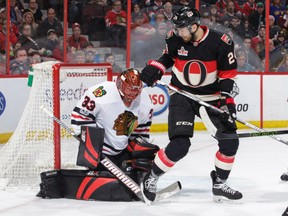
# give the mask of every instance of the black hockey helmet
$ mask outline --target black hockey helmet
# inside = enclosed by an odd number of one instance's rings
[[[200,15],[199,11],[193,8],[186,7],[182,7],[182,8],[178,10],[176,14],[175,14],[173,18],[173,22],[175,26],[175,28],[182,28],[186,27],[190,25],[196,24],[199,25],[200,23]]]

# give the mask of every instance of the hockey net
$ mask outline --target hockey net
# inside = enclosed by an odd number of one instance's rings
[[[34,188],[38,186],[40,182],[40,173],[47,170],[63,168],[76,168],[76,161],[78,149],[78,141],[49,117],[46,113],[41,110],[43,106],[49,110],[65,124],[71,128],[70,119],[70,115],[72,110],[87,88],[103,81],[112,80],[112,70],[110,64],[62,64],[58,62],[44,62],[33,66],[34,72],[33,83],[29,98],[19,123],[13,135],[0,151],[0,186],[2,189],[11,188]]]

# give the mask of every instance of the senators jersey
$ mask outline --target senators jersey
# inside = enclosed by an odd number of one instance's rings
[[[74,130],[75,134],[80,134],[81,125],[99,127],[105,129],[103,151],[104,154],[109,155],[117,155],[124,149],[127,147],[129,137],[122,135],[116,135],[116,132],[113,128],[114,122],[118,116],[126,111],[131,111],[134,115],[138,117],[138,127],[132,132],[131,136],[140,135],[145,138],[149,138],[149,135],[153,112],[153,105],[147,92],[143,89],[141,93],[132,103],[130,107],[126,107],[123,102],[116,86],[115,82],[104,82],[89,88],[78,102],[73,110],[71,117],[71,123]]]
[[[196,95],[196,96],[205,101],[210,101],[219,99],[220,95],[220,91],[224,91],[230,93],[237,75],[237,64],[234,52],[234,43],[228,35],[212,30],[211,30],[204,26],[199,26],[205,31],[203,36],[198,42],[184,42],[181,37],[177,36],[172,30],[166,37],[166,47],[162,55],[158,61],[162,63],[166,68],[170,68],[172,65],[172,74],[171,83],[172,85]]]

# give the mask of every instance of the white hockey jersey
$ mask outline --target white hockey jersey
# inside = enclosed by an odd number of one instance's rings
[[[150,128],[152,122],[153,110],[153,106],[150,98],[147,92],[143,89],[141,93],[132,103],[130,107],[126,107],[123,102],[116,86],[116,83],[107,81],[96,85],[89,88],[77,103],[71,115],[71,123],[76,135],[80,134],[81,130],[81,126],[93,126],[105,129],[103,153],[109,155],[117,155],[124,149],[127,147],[129,137],[122,135],[116,135],[116,131],[113,128],[114,122],[117,118],[119,114],[124,113],[125,110],[130,111],[136,116],[138,117],[138,127],[132,132],[131,136],[140,135],[145,138],[149,138]]]

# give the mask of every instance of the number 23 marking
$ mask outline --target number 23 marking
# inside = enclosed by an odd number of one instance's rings
[[[87,96],[85,96],[84,101],[82,103],[82,107],[86,107],[86,109],[90,110],[88,111],[93,111],[95,107],[95,102],[93,100],[89,100],[91,99]]]

